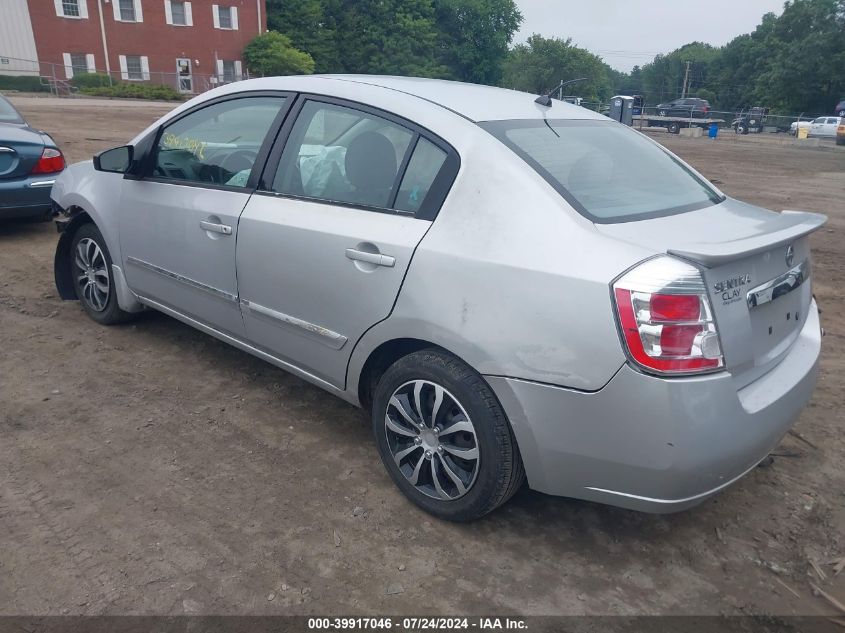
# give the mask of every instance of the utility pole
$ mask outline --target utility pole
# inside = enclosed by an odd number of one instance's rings
[[[682,93],[682,98],[686,98],[687,94],[689,74],[692,61],[686,61],[686,68],[685,72],[683,88]]]

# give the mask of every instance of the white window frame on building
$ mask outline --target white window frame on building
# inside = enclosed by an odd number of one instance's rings
[[[190,1],[168,0],[164,0],[165,15],[167,24],[177,26],[193,26],[192,9],[192,4]],[[178,12],[174,12],[174,5],[182,5],[184,21],[182,22],[177,22],[176,19]]]
[[[218,59],[216,63],[217,67],[217,78],[219,83],[230,83],[241,80],[243,79],[242,68],[242,64],[241,60],[226,60]]]
[[[147,56],[133,55],[119,55],[119,60],[121,75],[121,79],[128,81],[150,81],[149,61]],[[134,63],[131,71],[129,62],[137,58],[139,61],[139,72],[135,72]]]
[[[62,53],[66,79],[72,79],[75,74],[80,74],[80,72],[92,73],[96,72],[94,55],[90,53]]]
[[[87,0],[54,0],[54,5],[57,17],[60,17],[74,19],[88,19],[88,15]],[[67,9],[74,5],[76,6],[78,14],[77,15],[66,13]]]
[[[239,30],[238,9],[236,6],[222,6],[217,4],[213,4],[212,7],[214,28],[224,30]],[[222,13],[223,9],[228,12],[230,26],[223,26]]]
[[[111,0],[111,2],[113,9],[114,20],[118,22],[137,23],[143,23],[143,12],[141,0],[131,0],[134,16],[134,20],[123,19],[123,16],[121,8],[121,0]]]

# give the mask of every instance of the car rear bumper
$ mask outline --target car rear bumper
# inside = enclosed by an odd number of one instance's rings
[[[0,180],[0,219],[25,218],[44,216],[50,211],[52,205],[50,194],[53,185],[58,174],[29,177],[21,180],[5,181]]]
[[[601,391],[589,393],[501,377],[486,377],[509,416],[526,469],[530,486],[540,492],[585,499],[647,512],[673,512],[692,507],[734,482],[760,462],[780,441],[810,399],[817,377],[821,334],[815,301],[799,336],[782,363],[756,381],[738,390],[729,372],[689,378],[663,379],[641,373],[626,364]]]

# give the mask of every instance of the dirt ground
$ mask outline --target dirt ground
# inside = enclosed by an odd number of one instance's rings
[[[52,224],[0,224],[0,614],[490,614],[836,614],[836,609],[811,589],[811,582],[845,603],[845,572],[834,578],[833,561],[845,557],[845,316],[845,147],[806,148],[779,137],[692,139],[654,135],[733,196],[774,209],[804,209],[828,213],[830,223],[813,237],[815,288],[825,330],[821,378],[813,400],[771,461],[699,508],[676,515],[654,516],[522,491],[508,505],[481,521],[466,526],[438,522],[404,500],[380,465],[365,414],[286,373],[162,315],[148,314],[132,325],[104,328],[91,322],[76,303],[59,301],[53,284],[52,263],[56,234]],[[172,105],[18,98],[16,103],[31,123],[51,133],[72,162],[126,141]]]

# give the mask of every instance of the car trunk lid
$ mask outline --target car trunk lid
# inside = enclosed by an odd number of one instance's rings
[[[729,199],[718,205],[688,213],[628,223],[595,225],[599,231],[619,239],[695,262],[701,266],[716,320],[727,369],[733,373],[741,388],[775,366],[795,341],[807,316],[811,301],[809,234],[824,224],[826,217],[815,213],[787,211],[778,214],[734,200]]]
[[[25,127],[5,124],[0,126],[0,180],[5,180],[21,178],[29,174],[40,158],[44,145],[44,139],[40,134]]]

